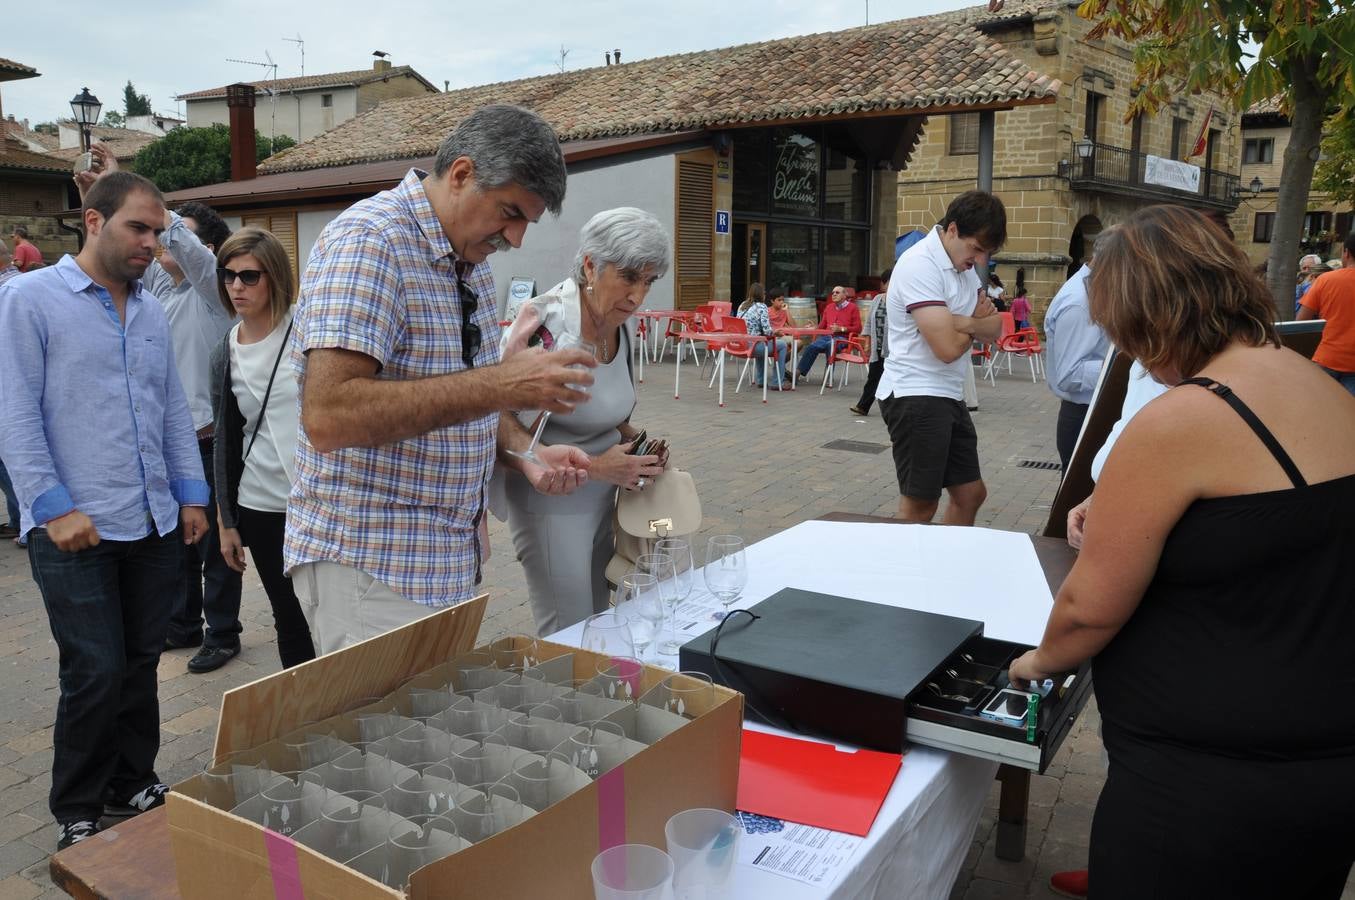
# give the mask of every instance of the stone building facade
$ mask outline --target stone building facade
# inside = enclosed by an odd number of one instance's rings
[[[1008,242],[995,259],[995,269],[1011,297],[1019,281],[1028,289],[1037,325],[1054,293],[1090,253],[1091,239],[1105,227],[1122,221],[1142,206],[1168,201],[1230,213],[1237,205],[1240,118],[1225,100],[1206,94],[1179,99],[1153,116],[1126,119],[1135,77],[1131,47],[1116,39],[1089,40],[1092,23],[1076,16],[1076,2],[1049,1],[1021,6],[1019,15],[975,20],[974,25],[1034,70],[1060,80],[1062,86],[1057,104],[1016,108],[996,113],[993,188],[1008,210]],[[899,231],[929,228],[941,217],[951,198],[976,186],[978,125],[975,114],[932,117],[916,153],[898,180]],[[1205,152],[1188,160],[1200,168],[1198,189],[1194,192],[1151,184],[1144,171],[1151,157],[1185,161],[1202,137]],[[1082,159],[1076,145],[1085,136],[1092,142],[1090,157]]]
[[[1231,225],[1239,242],[1253,262],[1259,265],[1269,258],[1283,157],[1290,139],[1290,122],[1273,99],[1253,105],[1242,116],[1241,202],[1231,218]],[[1325,193],[1310,191],[1302,236],[1301,254],[1316,253],[1325,260],[1341,257],[1343,239],[1355,228],[1355,215],[1350,203],[1338,203]],[[1260,188],[1253,194],[1252,187]]]

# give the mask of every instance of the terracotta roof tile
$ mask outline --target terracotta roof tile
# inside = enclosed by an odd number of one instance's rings
[[[114,151],[115,157],[120,160],[128,160],[146,146],[160,139],[160,136],[132,129],[103,126],[92,126],[90,130],[93,139],[105,141]],[[49,150],[51,156],[71,162],[83,151],[78,147]],[[61,124],[74,128],[79,128],[70,120],[62,120]]]
[[[69,162],[58,159],[46,154],[36,153],[18,146],[13,141],[2,141],[0,145],[0,169],[15,169],[34,170],[46,172],[59,172],[69,174],[71,170]]]
[[[18,80],[28,78],[37,77],[41,74],[34,68],[18,62],[4,58],[0,58],[0,81]]]
[[[962,106],[994,106],[1048,102],[1057,96],[1059,81],[1035,72],[954,14],[891,22],[877,25],[586,69],[387,102],[261,164],[259,174],[432,155],[442,137],[473,110],[492,102],[509,102],[533,109],[553,124],[561,141],[683,130],[740,126],[756,123],[868,113],[908,112]]]
[[[434,92],[435,87],[410,66],[404,65],[384,70],[368,69],[280,79],[246,82],[253,85],[258,91],[292,92],[342,86],[356,86],[394,77],[411,75]],[[226,86],[177,95],[179,100],[193,100],[226,97]]]

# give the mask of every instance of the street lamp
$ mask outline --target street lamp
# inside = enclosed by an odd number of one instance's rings
[[[1084,135],[1082,139],[1074,143],[1074,148],[1079,158],[1084,160],[1092,158],[1095,148],[1095,144],[1090,138]]]
[[[1251,180],[1249,184],[1249,188],[1253,196],[1258,196],[1264,186],[1258,175]]]
[[[75,121],[81,127],[83,150],[89,151],[91,142],[90,128],[97,123],[101,110],[101,102],[84,87],[80,94],[71,100],[70,104]]]

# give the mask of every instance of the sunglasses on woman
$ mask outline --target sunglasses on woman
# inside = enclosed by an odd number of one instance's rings
[[[247,286],[257,285],[264,273],[260,270],[250,269],[236,271],[223,267],[218,267],[217,273],[220,280],[227,285],[233,284],[237,277]]]

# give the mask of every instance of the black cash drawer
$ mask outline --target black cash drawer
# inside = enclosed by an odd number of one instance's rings
[[[976,635],[960,647],[911,695],[905,735],[911,743],[977,756],[1043,773],[1066,737],[1091,692],[1090,663],[1085,663],[1076,672],[1058,676],[1051,692],[1039,702],[1034,740],[1030,738],[1027,718],[1017,725],[989,719],[980,713],[992,704],[1005,706],[999,693],[1010,687],[1006,670],[1009,663],[1031,647]],[[1020,704],[1011,711],[1020,712]]]

